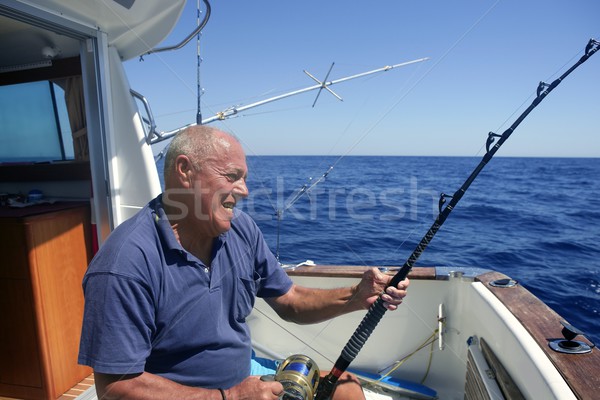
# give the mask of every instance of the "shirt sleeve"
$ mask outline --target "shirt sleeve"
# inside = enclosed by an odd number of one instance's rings
[[[88,275],[84,281],[84,291],[86,300],[78,363],[90,366],[97,372],[111,374],[120,374],[139,373],[144,371],[145,362],[151,350],[152,335],[155,330],[152,303],[150,292],[144,284],[130,277],[104,272]]]

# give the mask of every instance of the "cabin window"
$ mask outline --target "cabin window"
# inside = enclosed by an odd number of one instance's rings
[[[72,134],[68,116],[64,90],[54,81],[40,81],[12,85],[0,86],[0,162],[36,162],[74,160],[74,152]]]

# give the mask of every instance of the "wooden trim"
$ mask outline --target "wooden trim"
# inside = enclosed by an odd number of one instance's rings
[[[286,269],[289,276],[323,277],[335,277],[360,278],[366,270],[373,267],[359,266],[337,265],[316,265],[314,266],[303,266],[295,268],[290,268]],[[414,267],[408,275],[409,278],[426,279],[435,280],[436,276],[435,268],[431,267]],[[394,275],[400,267],[394,266],[389,266],[386,273],[389,275]]]
[[[591,399],[596,397],[600,388],[600,375],[594,373],[600,364],[600,352],[596,347],[589,354],[566,354],[553,351],[549,346],[550,341],[563,338],[561,322],[563,318],[521,285],[510,288],[501,288],[489,286],[489,282],[498,279],[509,278],[505,275],[497,272],[489,272],[476,277],[477,281],[481,282],[503,303],[525,328],[552,362],[579,399]],[[579,337],[575,340],[585,341],[592,345],[587,339]]]
[[[494,372],[496,381],[505,398],[512,400],[524,400],[524,397],[513,379],[496,356],[485,340],[484,338],[479,338],[481,350],[490,367]]]

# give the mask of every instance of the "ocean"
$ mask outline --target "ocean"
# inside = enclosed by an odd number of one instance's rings
[[[600,158],[511,158],[495,157],[481,172],[418,260],[416,266],[480,267],[499,271],[518,281],[596,343],[600,342],[600,208],[597,203],[600,192]],[[238,206],[253,217],[263,232],[267,243],[284,264],[294,264],[309,260],[319,264],[390,266],[402,265],[432,224],[438,213],[439,193],[453,194],[464,182],[480,161],[480,157],[306,156],[248,156],[250,196]],[[162,174],[162,160],[156,165]]]

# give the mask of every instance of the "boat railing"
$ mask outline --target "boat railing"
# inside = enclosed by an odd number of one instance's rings
[[[140,119],[141,119],[147,144],[152,144],[154,136],[160,136],[156,130],[157,126],[150,106],[148,101],[145,96],[134,90],[130,89],[131,95],[136,99],[140,101],[143,106],[145,111],[145,115],[140,114]]]

